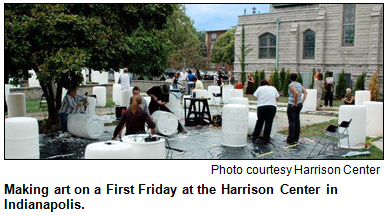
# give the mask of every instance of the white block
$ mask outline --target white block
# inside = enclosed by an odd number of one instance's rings
[[[233,85],[224,85],[222,88],[222,99],[223,103],[228,103],[228,101],[230,97],[230,90],[235,88],[234,87]]]
[[[97,86],[95,87],[93,87],[93,95],[96,95],[97,97],[97,107],[105,107],[106,105],[106,89],[105,87]]]
[[[339,115],[338,124],[341,124],[342,121],[348,121],[352,118],[352,121],[348,129],[349,131],[349,135],[350,147],[353,148],[360,148],[364,146],[359,144],[365,143],[366,133],[366,107],[362,105],[342,105],[339,109]],[[348,148],[348,143],[346,138],[340,140],[340,146],[344,148]],[[341,134],[343,131],[343,129],[340,129]]]
[[[220,94],[221,90],[219,86],[209,86],[208,89],[208,98],[210,98],[209,103],[209,105],[219,105],[220,103],[220,98],[222,97],[215,97],[214,98],[213,93],[218,94]]]
[[[355,105],[362,105],[364,101],[369,101],[371,100],[371,96],[370,91],[360,90],[358,91],[356,91],[355,96]]]
[[[99,76],[99,85],[107,85],[109,81],[108,80],[109,73],[107,72],[101,72]]]
[[[384,121],[383,116],[384,118],[383,102],[378,102],[364,101],[363,104],[366,108],[366,118],[367,124],[366,128],[367,130],[366,135],[369,136],[383,136],[383,126]]]
[[[8,95],[8,104],[7,102],[8,108],[8,117],[25,117],[26,115],[26,103],[25,94],[23,93],[13,93]]]
[[[37,77],[36,74],[34,70],[30,70],[28,71],[31,75],[32,74],[31,78],[28,78],[29,87],[40,87],[40,84],[38,80],[37,81]]]
[[[223,107],[222,124],[222,140],[221,144],[225,146],[234,147],[243,147],[247,145],[248,125],[248,116],[249,110],[247,106],[238,104],[228,104]]]
[[[121,84],[113,84],[112,91],[112,98],[114,102],[116,105],[120,105],[121,103]]]
[[[306,89],[307,93],[308,93],[305,102],[303,104],[302,112],[309,111],[316,111],[317,101],[317,90],[315,89]]]
[[[129,107],[130,103],[130,98],[131,98],[133,94],[132,95],[132,90],[121,90],[121,106]]]

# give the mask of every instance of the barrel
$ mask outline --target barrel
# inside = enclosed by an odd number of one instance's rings
[[[366,126],[366,135],[369,136],[383,136],[384,121],[383,117],[384,111],[383,102],[365,101],[364,100],[363,104],[366,108],[366,118],[367,122]]]
[[[130,98],[131,98],[133,94],[132,95],[132,90],[121,90],[121,106],[129,107],[130,103]]]
[[[96,115],[96,98],[92,97],[87,97],[87,100],[89,104],[86,109],[86,111],[85,109],[86,114],[92,115]]]
[[[169,136],[176,132],[177,130],[178,125],[178,121],[177,117],[173,114],[168,112],[162,111],[155,111],[151,116],[156,125],[156,132],[163,135],[168,136]]]
[[[371,99],[371,95],[370,91],[369,91],[360,90],[355,92],[355,105],[362,105],[364,101],[370,101]]]
[[[92,70],[91,77],[91,81],[97,83],[99,82],[99,77],[100,73],[101,72],[97,71]]]
[[[39,159],[39,134],[38,123],[37,119],[29,117],[16,117],[14,118],[9,118],[5,119],[5,159]]]
[[[151,97],[147,96],[148,97],[143,97],[147,103],[147,106],[148,108],[151,101]]]
[[[101,72],[99,76],[99,85],[104,85],[108,84],[108,77],[109,73],[107,72]]]
[[[126,143],[121,142],[117,141],[107,141],[103,142],[99,142],[90,144],[86,147],[85,154],[85,159],[132,159],[133,157],[132,146]]]
[[[8,117],[25,117],[26,115],[26,105],[25,94],[23,93],[13,93],[8,95],[8,104],[7,102],[8,108]]]
[[[234,87],[233,85],[224,85],[222,88],[222,99],[223,103],[228,103],[228,101],[230,97],[230,90],[235,88]]]
[[[106,105],[106,89],[105,87],[97,86],[95,87],[93,87],[93,95],[96,95],[97,99],[97,107],[105,107]]]
[[[176,118],[181,118],[181,114],[180,99],[176,94],[172,93],[170,93],[169,96],[169,101],[166,106],[168,108],[178,117]]]
[[[87,114],[72,114],[68,116],[68,128],[67,128],[69,133],[75,136],[90,139],[96,139],[100,137],[103,133],[104,131],[104,125],[103,120],[95,116]]]
[[[229,98],[243,98],[244,96],[243,90],[241,89],[230,89],[229,92]]]
[[[250,137],[253,133],[256,125],[257,119],[257,113],[253,112],[249,112],[248,130],[248,135],[250,135]],[[271,130],[270,136],[273,136],[277,131],[277,129],[276,116],[273,121],[273,122]],[[265,125],[264,123],[262,130],[260,134],[262,136],[264,132],[264,129]]]
[[[117,105],[121,105],[121,84],[113,84],[112,92],[112,96],[113,102]]]
[[[166,159],[165,139],[161,138],[158,139],[160,140],[147,142],[146,139],[149,135],[145,134],[141,134],[137,135],[133,135],[125,136],[122,139],[123,142],[131,145],[132,147],[133,155],[133,159]]]
[[[366,123],[367,125],[366,116],[366,107],[362,105],[342,105],[339,109],[338,125],[343,121],[348,121],[352,118],[352,121],[348,129],[349,134],[349,138],[350,148],[358,149],[364,147],[365,140],[366,136]],[[340,140],[340,147],[348,148],[347,138],[345,138]],[[343,132],[343,129],[340,129],[340,132]]]
[[[214,97],[213,93],[218,94],[220,94],[221,91],[219,86],[209,86],[208,89],[208,98],[210,99],[209,101],[209,105],[219,105],[220,103],[220,97]]]
[[[238,104],[228,104],[223,107],[222,124],[222,140],[221,144],[225,146],[234,147],[243,147],[247,145],[248,125],[248,116],[249,110],[247,106]]]
[[[248,98],[238,98],[232,97],[234,98],[229,98],[229,104],[238,104],[245,105],[249,107],[249,102]]]
[[[306,89],[307,93],[308,93],[305,102],[303,104],[302,112],[309,111],[316,111],[317,103],[317,90],[315,89]]]

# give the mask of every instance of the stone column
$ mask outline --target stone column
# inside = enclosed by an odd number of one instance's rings
[[[289,69],[293,72],[297,72],[299,68],[299,24],[297,23],[292,23],[290,30],[290,58],[289,56],[290,61],[289,64],[291,65],[295,65],[295,68],[291,68]]]

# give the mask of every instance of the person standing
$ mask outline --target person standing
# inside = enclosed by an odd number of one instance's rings
[[[156,126],[154,122],[148,113],[141,109],[141,106],[143,102],[140,96],[134,96],[131,100],[131,104],[128,110],[125,111],[116,127],[113,135],[112,138],[114,140],[119,136],[120,136],[122,130],[125,124],[126,130],[125,136],[126,135],[130,135],[145,131],[145,124],[146,122],[151,130],[151,134],[155,134],[155,128]]]
[[[188,73],[187,75],[186,70],[184,67],[182,70],[182,73],[180,73],[179,81],[182,86],[182,87],[187,88],[187,81]]]
[[[140,94],[140,88],[136,86],[132,89],[133,96],[130,99],[130,105],[132,104],[134,96],[135,97],[140,97],[142,101],[142,102],[143,103],[139,104],[141,109],[148,113],[149,115],[149,111],[148,107],[147,102]]]
[[[321,71],[321,69],[317,69],[316,73],[314,77],[314,80],[318,79],[320,74],[322,74]]]
[[[195,77],[194,76],[193,81],[195,85],[195,89],[198,89],[203,90],[204,89],[202,81],[198,79]]]
[[[253,77],[251,73],[248,73],[247,80],[247,85],[246,94],[248,95],[252,95],[254,92],[254,86],[255,82]]]
[[[214,77],[214,82],[215,80],[216,85],[220,87],[220,93],[222,97],[223,89],[224,82],[221,71],[220,69],[217,69],[217,73]]]
[[[121,84],[121,90],[129,90],[130,88],[130,80],[131,82],[130,76],[128,72],[128,69],[126,68],[123,69],[123,73],[119,78],[119,84]]]
[[[159,86],[155,86],[150,89],[147,91],[147,95],[151,97],[151,101],[149,105],[149,110],[151,116],[157,110],[173,113],[170,109],[166,107],[166,106],[169,101],[169,92],[170,88],[169,85],[164,84],[164,85]],[[185,129],[183,127],[179,121],[178,122],[178,131],[182,133],[186,133]]]
[[[68,137],[70,134],[67,133],[67,120],[69,115],[72,114],[76,114],[83,113],[83,111],[82,107],[88,105],[87,98],[82,96],[78,95],[76,89],[69,89],[65,97],[63,98],[61,107],[59,111],[59,115],[61,124],[62,133],[59,137]]]
[[[173,89],[178,89],[178,81],[180,77],[180,73],[178,71],[174,76],[172,80],[172,83]]]
[[[321,72],[315,80],[314,78],[314,89],[317,90],[317,105],[316,109],[319,110],[320,107],[320,103],[322,96],[324,88],[323,74]]]
[[[295,72],[290,74],[290,79],[291,83],[289,85],[288,92],[289,98],[288,96],[288,101],[287,114],[289,123],[289,127],[288,136],[286,142],[289,144],[293,144],[298,143],[300,135],[300,111],[302,110],[304,101],[306,100],[307,94],[308,94],[306,90],[300,83],[296,81],[298,76]],[[302,92],[303,94],[303,99],[302,96]]]
[[[231,85],[235,85],[236,81],[235,83],[235,79],[234,76],[233,71],[229,71],[228,73],[229,79],[229,84]]]
[[[188,80],[187,86],[188,90],[188,94],[191,95],[192,90],[195,88],[195,84],[193,80],[194,80],[195,76],[192,72],[191,70],[188,71],[187,82]]]
[[[328,74],[328,76],[325,81],[325,101],[324,106],[327,107],[329,105],[331,108],[333,104],[333,100],[334,88],[335,82],[332,71],[331,73],[330,71]]]
[[[265,124],[264,131],[263,144],[266,144],[270,142],[270,136],[274,117],[276,116],[277,102],[280,96],[275,87],[269,86],[269,82],[266,80],[262,80],[260,83],[260,87],[255,91],[253,95],[257,98],[257,119],[256,123],[252,137],[253,140],[257,140],[259,137],[264,124]]]

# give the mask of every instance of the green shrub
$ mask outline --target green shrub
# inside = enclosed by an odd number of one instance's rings
[[[247,78],[246,73],[247,72],[243,71],[241,73],[241,82],[244,86]]]
[[[260,80],[260,81],[265,79],[265,70],[263,70],[265,69],[261,70],[259,74]]]
[[[359,76],[357,77],[359,78],[357,78],[355,87],[354,92],[358,91],[359,90],[365,90],[365,86],[364,86],[366,74],[368,73],[364,72]]]
[[[256,70],[253,77],[255,81],[254,87],[255,91],[259,86],[260,80],[261,82],[258,70]]]
[[[273,74],[272,81],[272,86],[274,86],[279,92],[280,90],[280,82],[279,73],[277,69],[276,68]]]
[[[291,84],[290,77],[290,70],[288,69],[286,73],[285,80],[284,78],[283,85],[283,96],[288,96],[288,89],[290,82]]]
[[[283,67],[280,73],[280,84],[279,88],[282,89],[283,89],[284,81],[286,74],[285,70]]]
[[[313,67],[312,72],[312,78],[311,85],[308,87],[311,89],[315,88],[314,87],[314,76],[316,75],[316,71],[315,67]]]
[[[343,69],[339,76],[338,82],[336,83],[338,83],[336,87],[336,93],[335,95],[337,99],[341,99],[345,96],[346,92],[346,86],[345,73],[344,69]]]
[[[298,72],[298,73],[297,76],[298,74],[297,81],[298,82],[302,85],[303,85],[303,79],[299,71]]]

